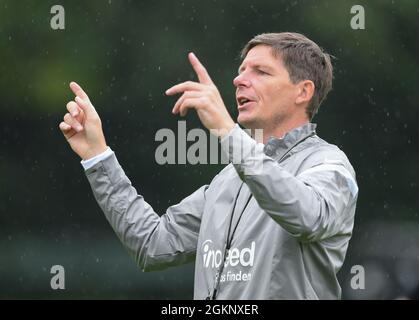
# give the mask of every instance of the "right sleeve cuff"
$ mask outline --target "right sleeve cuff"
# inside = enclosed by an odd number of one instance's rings
[[[110,149],[112,148],[108,147],[107,148],[103,153],[99,154],[92,158],[86,160],[82,160],[81,163],[85,171],[89,169],[99,162],[102,161],[110,156],[115,153]]]

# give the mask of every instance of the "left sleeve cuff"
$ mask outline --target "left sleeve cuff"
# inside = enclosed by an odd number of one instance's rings
[[[97,163],[107,158],[114,153],[109,146],[103,153],[99,154],[92,158],[86,160],[82,160],[81,163],[84,168],[85,171],[89,169],[95,165]]]

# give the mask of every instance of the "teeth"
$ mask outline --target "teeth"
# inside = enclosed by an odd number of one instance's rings
[[[245,103],[249,102],[249,100],[245,98],[240,98],[239,101],[240,106],[241,105]]]

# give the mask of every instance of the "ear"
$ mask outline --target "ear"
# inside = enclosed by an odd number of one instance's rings
[[[297,105],[302,104],[308,104],[312,98],[314,94],[315,88],[313,81],[309,80],[304,80],[300,82],[299,82],[297,86],[298,86],[297,90],[298,93],[295,102]]]

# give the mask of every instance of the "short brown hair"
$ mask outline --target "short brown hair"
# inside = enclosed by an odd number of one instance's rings
[[[321,104],[325,99],[332,87],[333,69],[331,62],[331,56],[325,52],[315,43],[302,34],[286,32],[280,33],[266,33],[258,35],[249,41],[241,51],[241,58],[244,59],[249,51],[254,47],[258,45],[266,45],[271,47],[274,55],[282,58],[283,63],[289,74],[291,80],[294,84],[304,80],[312,80],[315,86],[315,91],[312,99],[307,108],[307,114],[310,120],[313,118]]]

